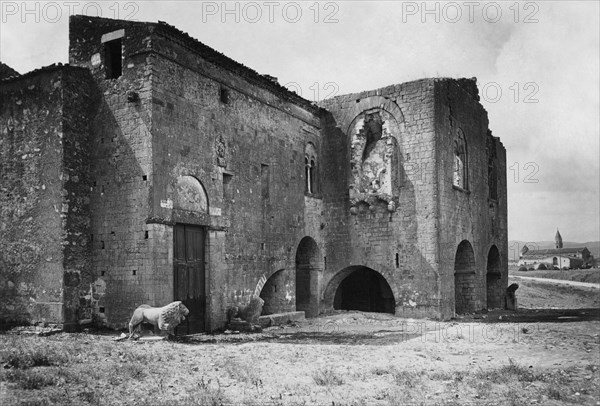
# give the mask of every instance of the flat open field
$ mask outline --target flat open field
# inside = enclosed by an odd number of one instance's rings
[[[0,400],[2,405],[237,405],[391,405],[414,404],[600,405],[600,310],[586,307],[595,303],[590,289],[570,289],[558,293],[552,285],[522,283],[516,295],[522,309],[516,312],[499,311],[467,316],[448,322],[406,319],[378,313],[342,312],[290,326],[269,328],[258,334],[234,334],[202,335],[189,342],[155,341],[112,341],[119,334],[60,334],[46,337],[0,334]],[[525,309],[548,298],[565,309]],[[546,298],[533,298],[534,294],[544,294]]]
[[[519,272],[517,267],[509,267],[509,276],[518,276],[535,277],[551,279],[569,280],[582,282],[595,283],[600,283],[600,269],[596,268],[593,268],[585,270],[545,270],[535,271]]]

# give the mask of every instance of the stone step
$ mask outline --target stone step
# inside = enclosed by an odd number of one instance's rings
[[[305,311],[296,311],[292,312],[279,313],[273,314],[260,316],[258,320],[261,327],[268,327],[278,325],[286,324],[290,322],[305,320]]]

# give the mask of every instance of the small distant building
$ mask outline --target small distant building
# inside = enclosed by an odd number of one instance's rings
[[[561,269],[565,268],[570,269],[585,268],[590,266],[593,260],[593,257],[587,247],[571,248],[564,248],[562,238],[558,229],[555,238],[556,245],[554,249],[529,250],[527,246],[524,246],[518,264],[520,266],[527,266],[531,265],[537,270],[542,264],[548,268],[557,267]]]

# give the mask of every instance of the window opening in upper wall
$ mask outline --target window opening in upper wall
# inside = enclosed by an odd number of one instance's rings
[[[119,38],[114,40],[104,43],[105,61],[106,79],[114,79],[119,78],[122,74],[122,45],[121,38]]]

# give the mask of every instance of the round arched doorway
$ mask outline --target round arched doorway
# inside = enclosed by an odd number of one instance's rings
[[[488,309],[500,308],[503,307],[503,294],[501,274],[501,260],[498,248],[493,244],[488,252],[487,265],[486,284],[487,302],[486,304]]]
[[[316,317],[318,314],[318,287],[319,273],[323,268],[323,263],[320,250],[316,242],[313,238],[306,236],[300,242],[296,252],[296,275],[295,279],[296,285],[296,310],[305,312],[306,317]]]
[[[353,266],[340,271],[331,281],[326,291],[326,295],[333,296],[332,301],[333,309],[340,310],[356,310],[370,312],[395,313],[395,300],[391,287],[383,276],[378,272],[370,268],[362,266]]]
[[[476,267],[473,247],[469,241],[464,240],[458,245],[455,257],[455,313],[461,314],[476,311]]]
[[[294,311],[293,292],[293,273],[285,270],[281,269],[271,275],[264,285],[259,296],[264,302],[261,315],[267,315]]]

